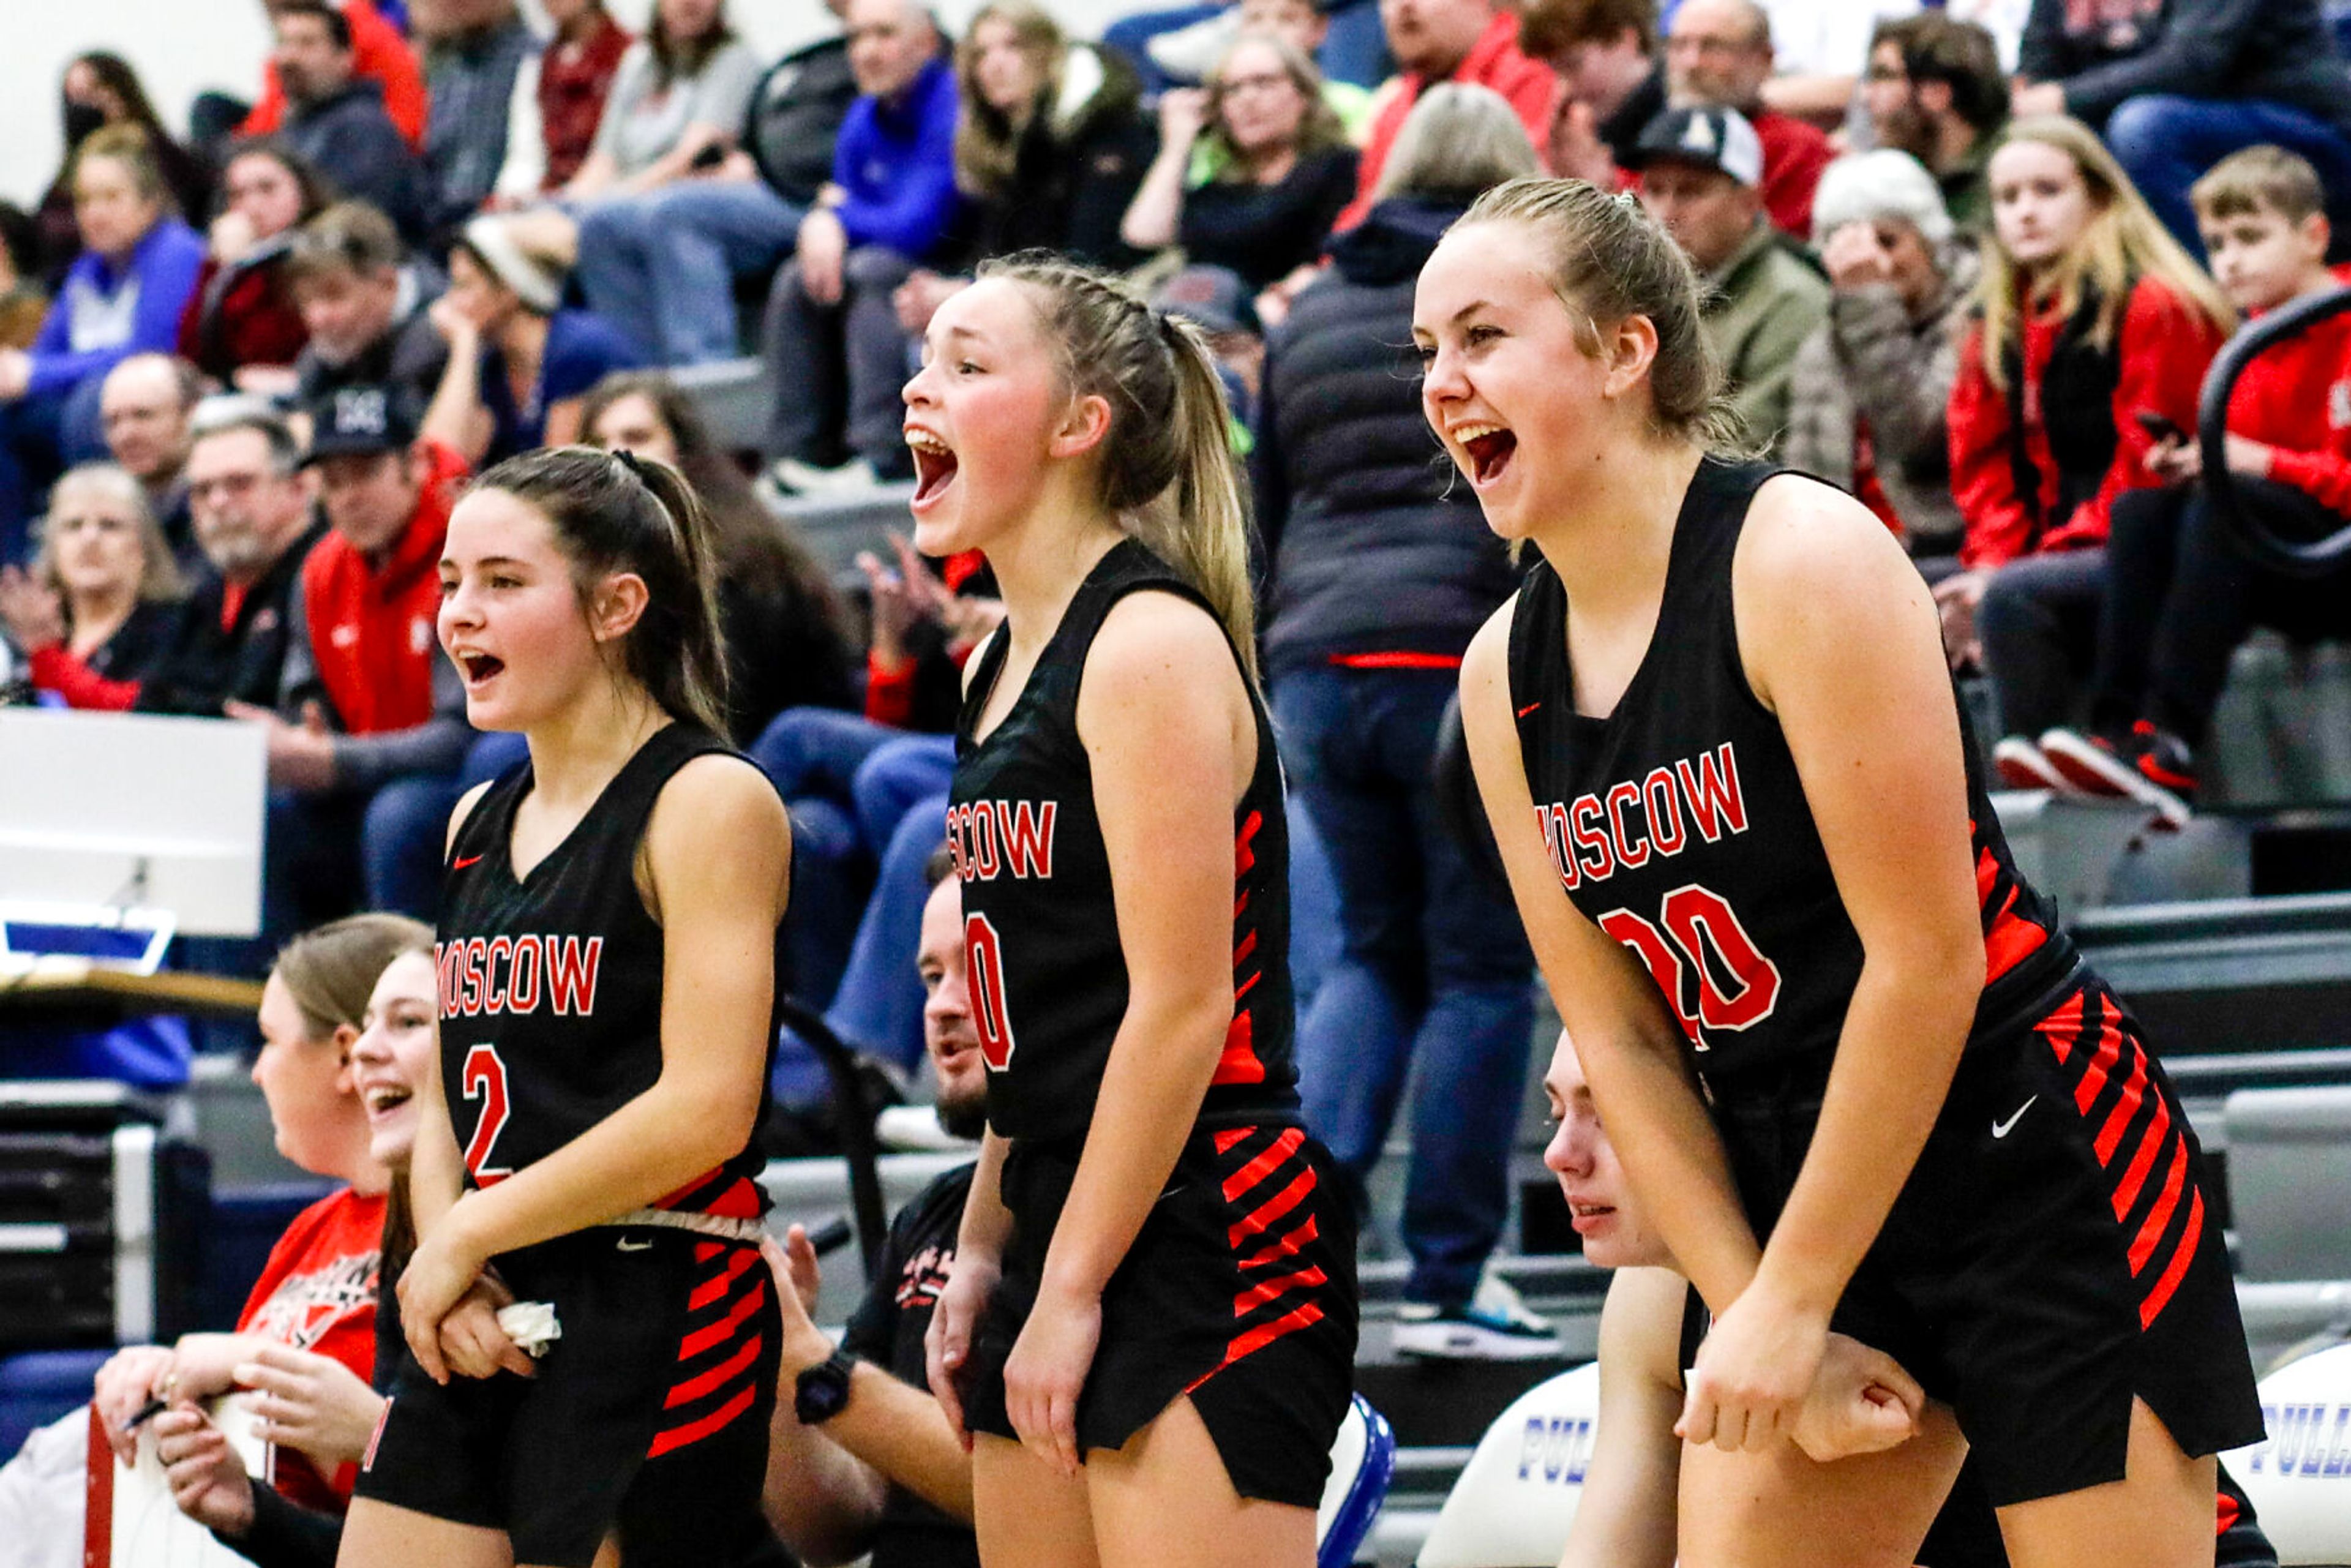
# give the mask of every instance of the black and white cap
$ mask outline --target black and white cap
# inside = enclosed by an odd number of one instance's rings
[[[365,455],[405,449],[413,444],[418,434],[397,391],[388,386],[361,383],[338,387],[308,405],[313,433],[305,463],[337,455]]]
[[[1761,188],[1765,163],[1760,136],[1747,118],[1733,109],[1669,109],[1649,122],[1638,139],[1632,163],[1636,170],[1660,161],[1677,162],[1719,171],[1748,188]]]

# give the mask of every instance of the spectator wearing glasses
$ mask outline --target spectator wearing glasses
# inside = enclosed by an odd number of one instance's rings
[[[1811,236],[1813,192],[1834,154],[1826,135],[1813,125],[1768,106],[1763,89],[1772,76],[1775,60],[1770,15],[1752,0],[1685,0],[1674,15],[1665,47],[1669,100],[1676,109],[1733,110],[1745,117],[1763,147],[1762,191],[1764,209],[1780,231],[1802,242]]]
[[[266,703],[231,703],[228,716],[261,725],[268,735],[269,819],[264,872],[265,928],[275,935],[348,913],[355,903],[428,918],[438,905],[444,831],[457,793],[455,777],[470,741],[462,679],[440,649],[434,627],[440,602],[438,564],[456,486],[470,471],[444,432],[417,434],[391,389],[343,386],[311,412],[313,434],[307,457],[330,530],[308,555],[287,608],[287,649],[278,689]]]
[[[99,464],[71,469],[54,487],[31,570],[0,566],[0,626],[28,663],[34,687],[73,706],[120,708],[169,643],[184,585],[138,479],[116,465]]]
[[[140,711],[220,717],[231,702],[268,705],[277,699],[289,642],[292,600],[302,562],[324,530],[313,522],[311,485],[301,470],[302,447],[287,423],[256,399],[221,400],[199,408],[186,474],[194,537],[204,558],[170,645],[131,692],[116,694]],[[125,706],[109,699],[87,706]]]
[[[1147,250],[1179,244],[1189,265],[1224,267],[1260,290],[1316,260],[1337,216],[1354,196],[1359,160],[1337,116],[1322,97],[1321,77],[1309,58],[1272,35],[1243,35],[1226,54],[1203,89],[1173,89],[1161,96],[1159,151],[1125,214],[1121,231],[1128,244]],[[1201,143],[1210,146],[1215,176],[1186,189]]]

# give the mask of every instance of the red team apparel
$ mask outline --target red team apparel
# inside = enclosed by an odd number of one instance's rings
[[[2093,341],[2094,299],[2068,318],[2051,307],[2022,313],[2020,347],[2007,353],[2006,390],[1995,386],[1984,369],[1980,325],[1963,342],[1949,419],[1953,491],[1968,527],[1960,557],[1969,569],[1992,569],[2023,554],[2102,546],[2109,530],[2112,502],[2123,492],[2160,483],[2145,465],[2154,441],[2136,418],[2142,412],[2159,414],[2185,431],[2195,429],[2201,382],[2224,335],[2159,281],[2147,277],[2134,287],[2113,344],[2102,349]]]
[[[1233,1017],[1200,1113],[1170,1181],[1102,1293],[1101,1342],[1076,1411],[1079,1450],[1119,1447],[1181,1396],[1192,1398],[1240,1495],[1314,1508],[1327,1473],[1329,1449],[1350,1399],[1356,1327],[1353,1210],[1331,1177],[1329,1158],[1300,1126],[1292,1054],[1288,847],[1279,758],[1263,706],[1256,696],[1257,769],[1234,814]],[[988,1123],[1009,1144],[999,1190],[1014,1218],[1000,1281],[976,1340],[965,1413],[973,1430],[1014,1437],[1003,1403],[1002,1365],[1033,1303],[1049,1243],[1071,1184],[1129,993],[1108,859],[1076,715],[1087,655],[1106,616],[1127,593],[1150,591],[1206,603],[1137,542],[1114,545],[1081,584],[1011,709],[983,740],[973,729],[1004,666],[1008,634],[996,634],[979,653],[959,727],[947,832],[962,886],[973,1018],[988,1069]]]
[[[344,1187],[304,1209],[286,1230],[273,1249],[237,1321],[237,1332],[261,1336],[339,1361],[364,1383],[372,1381],[377,1355],[377,1312],[384,1195],[361,1195]],[[274,1456],[271,1479],[283,1496],[310,1508],[340,1512],[351,1492],[357,1467],[343,1465],[330,1486],[300,1454],[281,1450]]]
[[[1995,1507],[2121,1479],[2132,1396],[2143,1397],[2189,1455],[2215,1452],[2258,1437],[2261,1417],[2217,1218],[2207,1206],[2201,1155],[2175,1096],[2129,1016],[2083,965],[2047,903],[2021,878],[1988,799],[1972,743],[1964,756],[1987,966],[1973,1029],[1936,1128],[1832,1320],[1835,1327],[1896,1357],[1930,1393],[1954,1406]],[[1644,660],[1610,716],[1575,712],[1562,584],[1546,562],[1528,572],[1510,624],[1510,695],[1533,805],[1560,883],[1580,912],[1636,956],[1687,1040],[1756,1234],[1768,1236],[1801,1168],[1864,959],[1781,727],[1749,686],[1739,646],[1730,568],[1750,500],[1773,470],[1708,460],[1697,470],[1676,525],[1656,626]]]
[[[768,1535],[758,1507],[779,1354],[777,1308],[757,1243],[766,1197],[755,1179],[763,1161],[750,1145],[646,1209],[492,1260],[517,1299],[553,1303],[560,1334],[530,1380],[506,1374],[436,1385],[404,1354],[377,1447],[359,1484],[361,1495],[509,1534],[517,1562],[586,1568],[608,1531],[616,1531],[631,1566],[749,1562]],[[528,760],[491,785],[458,831],[448,863],[438,949],[443,1088],[470,1188],[490,1186],[570,1143],[654,1084],[662,1071],[664,933],[645,908],[633,870],[647,822],[664,788],[686,762],[727,749],[711,735],[679,722],[646,740],[569,834],[519,879],[508,859],[516,810],[533,787]]]

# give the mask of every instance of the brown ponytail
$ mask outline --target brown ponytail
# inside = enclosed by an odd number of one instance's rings
[[[640,620],[622,643],[622,666],[664,712],[726,737],[725,702],[727,680],[709,523],[693,487],[667,465],[578,445],[530,452],[498,465],[482,477],[479,487],[501,490],[528,504],[548,518],[574,570],[583,597],[596,580],[617,570],[634,573],[645,582],[649,599]]]
[[[1231,417],[1207,340],[1191,324],[1159,313],[1121,281],[1046,254],[1031,252],[985,264],[978,272],[1022,284],[1036,302],[1072,394],[1102,396],[1112,409],[1111,428],[1100,444],[1099,499],[1127,531],[1164,560],[1207,601],[1223,625],[1251,683],[1258,677],[1247,503],[1231,453]]]

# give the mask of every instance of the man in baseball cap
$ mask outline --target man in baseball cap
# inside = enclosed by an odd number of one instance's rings
[[[1671,234],[1710,288],[1703,321],[1729,377],[1732,402],[1751,441],[1775,447],[1788,424],[1790,373],[1802,343],[1826,317],[1830,293],[1823,277],[1786,246],[1763,214],[1763,147],[1751,123],[1736,110],[1714,108],[1667,109],[1643,131],[1634,152],[1644,208]]]
[[[304,463],[313,470],[330,529],[306,559],[295,596],[283,682],[276,707],[234,708],[232,715],[267,726],[272,799],[266,871],[267,918],[287,932],[365,906],[431,917],[436,899],[441,827],[455,795],[455,776],[472,736],[464,717],[463,688],[437,647],[438,565],[455,489],[468,471],[464,459],[444,443],[418,434],[406,396],[393,385],[356,382],[336,387],[308,405],[312,441]]]

